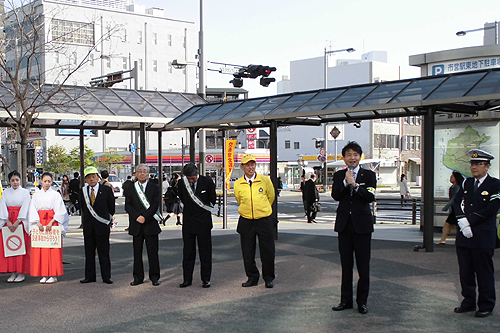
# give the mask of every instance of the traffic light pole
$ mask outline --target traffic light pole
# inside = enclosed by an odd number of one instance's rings
[[[325,142],[324,146],[325,152],[324,173],[324,188],[325,194],[328,190],[328,164],[327,166],[328,160],[328,128],[327,123],[324,123],[324,134]]]

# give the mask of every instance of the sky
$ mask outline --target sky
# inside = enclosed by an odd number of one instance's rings
[[[278,69],[273,75],[279,82],[283,75],[289,75],[290,61],[323,56],[325,47],[333,50],[355,48],[355,53],[337,53],[332,57],[359,59],[363,53],[371,51],[388,51],[388,62],[401,65],[401,79],[416,77],[420,75],[419,69],[408,65],[408,56],[413,55],[451,49],[483,45],[483,31],[470,33],[463,37],[456,37],[456,31],[482,28],[486,22],[500,21],[500,0],[469,1],[461,0],[422,0],[418,1],[384,0],[310,0],[305,2],[297,0],[204,0],[205,60],[241,65],[258,64],[273,66]],[[200,0],[134,0],[137,4],[164,9],[165,17],[196,22],[198,30]],[[245,79],[243,88],[249,90],[249,97],[256,97],[277,94],[277,86],[275,82],[267,88],[261,87],[258,80]],[[207,86],[212,88],[231,87],[232,76],[208,71],[206,79]],[[208,67],[217,69],[217,64]],[[330,65],[336,60],[331,58]]]

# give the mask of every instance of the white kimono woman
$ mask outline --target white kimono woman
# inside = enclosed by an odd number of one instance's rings
[[[50,230],[52,226],[61,226],[61,234],[65,235],[67,231],[69,221],[69,217],[61,195],[51,188],[52,180],[52,176],[49,172],[42,175],[42,189],[37,191],[33,195],[29,212],[30,229],[39,228],[41,231],[46,230]],[[62,262],[63,254],[62,248],[36,248],[32,247],[31,258],[31,276],[43,276],[39,283],[52,283],[57,282],[56,276],[63,275],[63,266]]]

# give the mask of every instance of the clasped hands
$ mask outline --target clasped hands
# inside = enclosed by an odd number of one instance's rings
[[[350,170],[349,169],[346,173],[345,177],[345,181],[347,184],[353,186],[351,187],[356,187],[356,181],[354,177],[354,171]]]
[[[469,221],[465,217],[463,218],[458,219],[458,224],[460,228],[460,230],[466,238],[472,238],[473,236]]]

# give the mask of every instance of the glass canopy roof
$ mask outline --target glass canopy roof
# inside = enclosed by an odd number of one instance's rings
[[[153,91],[140,91],[121,89],[80,87],[76,86],[67,86],[45,85],[41,87],[31,86],[25,98],[25,104],[36,106],[37,115],[31,127],[60,127],[69,128],[74,127],[110,129],[139,129],[141,123],[147,123],[146,130],[160,130],[174,118],[189,110],[193,105],[206,103],[196,94],[177,93]],[[6,110],[15,115],[16,107],[8,86],[4,81],[0,86],[0,126],[6,126],[13,121]],[[30,112],[36,111],[33,107]]]
[[[394,81],[294,93],[244,100],[238,100],[212,104],[197,105],[173,120],[164,128],[169,130],[191,127],[230,128],[259,127],[274,119],[282,124],[304,124],[360,119],[384,118],[426,113],[426,109],[431,107],[438,112],[457,112],[486,110],[500,105],[500,69],[485,70]]]

